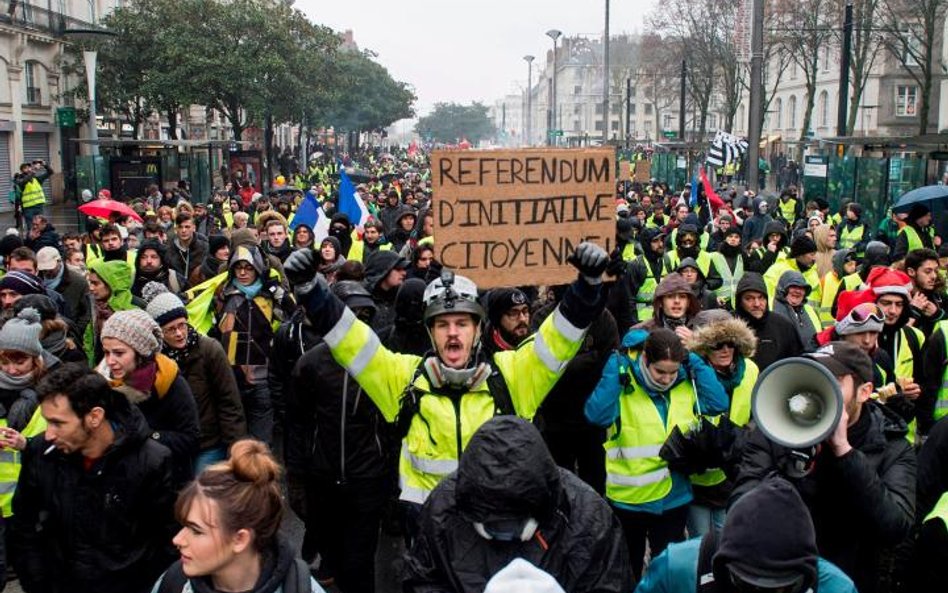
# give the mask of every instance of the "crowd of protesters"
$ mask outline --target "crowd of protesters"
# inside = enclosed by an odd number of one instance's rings
[[[938,591],[948,577],[948,423],[948,320],[945,315],[947,253],[925,205],[887,215],[877,227],[854,201],[833,212],[823,198],[803,199],[789,181],[777,197],[708,182],[673,193],[663,182],[617,184],[615,250],[582,243],[571,260],[578,273],[559,286],[498,288],[486,291],[437,262],[427,156],[415,146],[386,153],[374,149],[287,166],[266,196],[230,171],[210,197],[154,186],[129,204],[138,214],[86,219],[84,233],[60,235],[44,212],[43,163],[25,165],[19,183],[28,229],[0,237],[0,492],[7,570],[26,593],[185,591],[376,591],[377,544],[382,530],[405,540],[399,585],[407,591],[840,591],[883,592]],[[843,417],[803,475],[785,470],[792,453],[756,431],[750,401],[758,377],[772,362],[806,355],[836,376],[845,402]],[[731,430],[711,461],[682,463],[661,453],[668,437],[724,415]],[[370,217],[355,221],[339,209],[341,168],[349,172]],[[284,495],[306,527],[299,556],[281,529]],[[328,220],[327,229],[295,218],[305,200],[315,200]],[[105,189],[85,202],[112,197]]]

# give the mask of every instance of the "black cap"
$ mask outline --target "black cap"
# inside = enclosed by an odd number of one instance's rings
[[[809,236],[802,234],[793,239],[791,244],[789,256],[793,258],[810,253],[817,253],[817,247],[814,241]]]
[[[854,375],[860,384],[873,382],[873,364],[871,358],[859,347],[847,342],[835,341],[829,343],[812,353],[803,355],[822,364],[836,376]]]

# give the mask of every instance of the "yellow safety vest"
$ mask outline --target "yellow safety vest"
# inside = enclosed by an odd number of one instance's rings
[[[797,205],[798,203],[796,199],[792,198],[786,201],[778,200],[778,206],[784,219],[791,224],[795,222],[796,217]]]
[[[714,292],[716,296],[728,299],[732,304],[735,302],[737,285],[743,276],[744,272],[743,263],[743,258],[740,254],[736,258],[736,264],[735,268],[732,272],[724,255],[718,251],[711,254],[712,262],[719,275],[722,279],[722,286]]]
[[[908,252],[917,249],[921,249],[925,247],[921,238],[915,228],[910,225],[905,225],[899,230],[899,234],[905,234],[907,238]]]
[[[664,267],[663,274],[666,275],[675,272],[680,263],[680,259],[675,249],[664,255],[663,260]],[[707,278],[712,264],[712,259],[710,254],[705,251],[700,251],[696,260],[699,269],[706,279]]]
[[[652,269],[644,255],[638,257],[646,271],[646,277],[639,289],[635,297],[637,316],[639,322],[645,321],[653,317],[653,310],[654,294],[659,282],[654,276]]]
[[[941,520],[948,529],[948,492],[942,494],[938,501],[930,513],[925,517],[924,521],[927,522],[931,520]]]
[[[824,276],[823,280],[819,312],[819,316],[823,330],[835,324],[835,320],[832,313],[832,307],[841,286],[845,286],[844,290],[849,291],[858,289],[862,282],[862,280],[858,273],[849,274],[840,280],[835,271],[832,270]]]
[[[709,242],[709,233],[700,233],[699,240],[700,246],[702,250],[706,250]],[[677,226],[672,232],[670,236],[670,242],[672,246],[676,245],[676,241],[678,230]]]
[[[739,426],[744,426],[749,422],[751,415],[751,407],[752,393],[759,375],[759,367],[751,360],[745,357],[745,372],[740,384],[736,386],[730,395],[731,401],[729,412],[729,420]],[[712,486],[722,483],[726,480],[726,476],[722,469],[710,469],[703,473],[690,475],[690,480],[694,485],[703,486]],[[714,416],[709,419],[716,425],[720,422],[720,416]]]
[[[915,335],[919,348],[919,352],[924,344],[925,336],[921,331],[913,327],[905,326],[899,331],[899,338],[896,342],[896,349],[894,359],[894,371],[896,378],[908,378],[919,379],[914,374],[914,358],[915,354],[911,348],[907,333],[911,332]],[[914,418],[908,425],[908,431],[906,437],[909,442],[914,444],[917,430],[917,422]],[[943,320],[939,325],[945,323]]]
[[[2,448],[0,452],[0,509],[4,518],[12,517],[12,500],[21,470],[21,453],[11,448]],[[45,432],[47,425],[46,421],[41,414],[39,406],[37,407],[27,425],[20,433],[28,439]],[[7,421],[4,417],[0,422],[0,427],[7,427]]]
[[[659,457],[659,451],[675,425],[685,432],[697,418],[695,410],[697,400],[693,385],[687,380],[682,381],[667,394],[669,400],[667,421],[663,422],[658,410],[648,394],[633,380],[629,386],[624,387],[619,397],[619,423],[611,428],[609,438],[605,444],[607,478],[606,483],[606,496],[608,500],[631,505],[638,505],[659,500],[668,495],[672,488],[672,478],[666,462]],[[638,364],[636,355],[631,364]]]
[[[41,183],[36,178],[32,178],[24,187],[21,194],[21,204],[23,208],[28,208],[43,205],[46,203],[46,197]]]
[[[838,239],[838,249],[853,249],[857,244],[863,240],[865,229],[866,228],[864,224],[859,225],[851,228],[847,226],[843,227]]]
[[[780,277],[788,270],[800,271],[795,260],[788,257],[779,256],[777,261],[768,269],[764,275],[764,280],[768,290],[769,302],[772,309]],[[816,310],[821,306],[822,294],[822,290],[820,284],[820,279],[815,265],[806,271],[801,273],[811,289],[806,301]],[[815,327],[820,327],[819,323]]]
[[[351,245],[348,257],[346,259],[350,261],[358,261],[363,263],[364,251],[364,240],[354,240]],[[391,243],[384,243],[378,247],[378,251],[391,251],[393,247]]]
[[[943,375],[941,387],[937,394],[934,411],[934,418],[936,421],[948,415],[948,364],[943,371]],[[946,344],[948,344],[948,321],[939,321],[936,328],[941,332]]]

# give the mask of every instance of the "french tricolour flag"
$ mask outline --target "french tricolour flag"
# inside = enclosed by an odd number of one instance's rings
[[[369,217],[369,212],[365,204],[356,190],[342,166],[340,166],[340,183],[338,211],[346,214],[352,224],[360,229]]]

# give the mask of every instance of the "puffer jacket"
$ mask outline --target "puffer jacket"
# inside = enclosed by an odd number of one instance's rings
[[[173,516],[175,493],[172,483],[171,453],[165,446],[150,437],[151,432],[142,414],[136,407],[119,402],[109,416],[116,439],[103,457],[92,462],[91,471],[85,467],[86,461],[80,452],[66,454],[58,449],[46,454],[49,443],[42,438],[31,439],[23,453],[23,469],[13,501],[14,517],[9,525],[12,561],[25,591],[42,593],[64,593],[68,591],[94,591],[102,593],[147,593],[161,573],[176,557],[170,540],[179,528]]]
[[[820,554],[841,568],[855,583],[861,593],[874,593],[879,582],[879,559],[903,541],[914,525],[916,497],[916,455],[905,437],[907,430],[904,420],[886,407],[871,401],[864,404],[859,418],[847,431],[853,450],[837,459],[827,446],[818,454],[812,472],[794,483],[813,517]],[[753,431],[745,447],[732,503],[749,491],[774,471],[785,466],[790,450],[769,441],[760,431]]]
[[[569,471],[557,467],[537,430],[526,421],[503,415],[485,423],[472,438],[458,471],[445,478],[431,495],[421,514],[419,537],[407,557],[404,592],[453,591],[459,593],[482,592],[490,578],[516,558],[522,558],[553,576],[565,590],[590,593],[618,593],[632,591],[632,572],[620,525],[605,501]],[[493,542],[485,539],[475,531],[473,524],[512,516],[535,518],[539,525],[535,535],[526,542]]]

